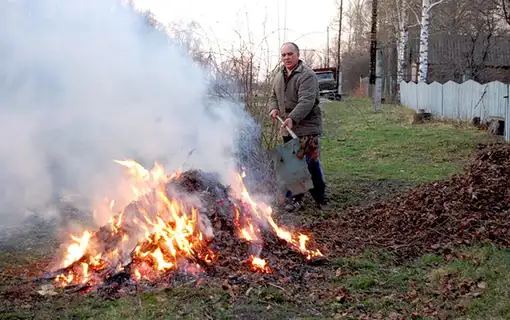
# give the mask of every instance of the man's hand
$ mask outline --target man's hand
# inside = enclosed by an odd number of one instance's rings
[[[288,118],[283,122],[283,123],[281,127],[284,128],[284,127],[288,127],[290,129],[294,128],[293,127],[293,123],[292,119]]]
[[[270,118],[271,116],[272,120],[276,120],[276,118],[279,114],[279,110],[277,109],[273,109],[270,113]]]

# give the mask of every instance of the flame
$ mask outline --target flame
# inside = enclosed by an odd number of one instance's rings
[[[86,263],[81,263],[83,270],[82,269],[83,278],[82,282],[85,283],[89,280],[88,277],[89,277],[88,273],[88,269],[89,265]]]
[[[272,216],[272,208],[262,203],[258,203],[253,200],[249,194],[243,181],[243,176],[237,173],[237,192],[243,203],[247,204],[250,208],[253,216],[264,225],[268,224],[279,238],[285,241],[295,249],[299,250],[309,260],[315,257],[322,257],[323,255],[318,249],[314,251],[307,248],[306,243],[309,239],[307,235],[300,233],[295,234],[278,226]],[[243,237],[248,240],[252,237],[253,233],[247,232],[253,230],[252,224],[248,222],[247,231],[246,226],[242,231]]]
[[[131,187],[131,205],[110,218],[108,226],[95,232],[85,231],[79,236],[71,235],[71,241],[62,260],[61,266],[66,271],[57,277],[57,282],[63,285],[82,283],[96,283],[120,271],[128,264],[134,262],[129,270],[134,281],[150,280],[162,273],[182,268],[189,272],[203,272],[201,263],[212,264],[218,256],[208,246],[214,234],[207,229],[206,217],[200,214],[198,208],[175,196],[167,188],[169,182],[180,178],[181,170],[171,174],[166,173],[162,165],[156,162],[151,170],[148,170],[134,160],[114,160],[126,169]],[[251,198],[242,180],[246,175],[243,167],[242,174],[234,173],[237,184],[233,186],[235,199],[233,208],[234,216],[234,224],[237,228],[237,236],[261,250],[263,242],[261,228],[272,231],[281,239],[300,252],[308,259],[323,255],[319,250],[309,250],[306,245],[309,236],[299,233],[295,234],[278,226],[272,218],[272,208],[262,203],[258,203]],[[252,254],[249,260],[253,271],[264,273],[272,272],[266,261]],[[109,205],[112,214],[115,201],[110,200]],[[100,239],[105,237],[113,240],[105,244]]]
[[[265,260],[252,255],[250,256],[251,262],[252,270],[264,273],[272,273],[272,271],[270,267],[268,266],[266,261]]]
[[[84,231],[83,235],[79,238],[71,235],[72,240],[76,242],[68,246],[67,255],[63,262],[63,266],[67,266],[81,258],[84,254],[87,248],[90,239],[92,235],[88,231]]]
[[[141,278],[141,274],[139,270],[135,268],[133,272],[134,277],[138,282]]]
[[[156,269],[160,271],[168,269],[170,269],[174,266],[173,263],[169,262],[166,261],[160,248],[158,248],[153,252],[149,254],[154,258],[154,260]]]

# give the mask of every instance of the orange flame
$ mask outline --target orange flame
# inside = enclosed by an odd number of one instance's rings
[[[63,262],[63,266],[67,266],[81,258],[84,254],[87,249],[88,244],[90,239],[92,235],[86,230],[80,238],[71,235],[72,240],[76,242],[68,247],[67,251],[67,255]]]
[[[237,188],[237,192],[242,201],[248,205],[255,218],[263,224],[268,224],[273,230],[279,238],[285,241],[294,248],[300,251],[309,260],[315,257],[322,257],[323,255],[318,249],[314,251],[307,249],[306,242],[310,239],[307,235],[299,233],[296,235],[278,226],[272,218],[272,208],[262,203],[258,203],[253,200],[249,194],[244,184],[242,175],[237,174],[237,179],[238,183]],[[251,224],[247,227],[251,228]]]
[[[66,254],[62,261],[62,267],[68,271],[57,277],[57,281],[63,285],[74,283],[93,283],[101,280],[95,274],[111,274],[119,270],[129,262],[136,260],[137,264],[131,270],[131,275],[134,280],[150,279],[154,275],[183,267],[194,272],[201,272],[201,267],[197,262],[214,263],[217,254],[207,247],[213,231],[204,229],[208,224],[203,222],[207,217],[200,215],[197,207],[169,196],[170,192],[166,189],[169,182],[180,177],[181,171],[168,175],[162,166],[156,162],[152,170],[148,170],[133,160],[114,161],[125,167],[130,179],[132,194],[132,204],[109,220],[109,227],[105,230],[100,230],[94,233],[85,230],[81,236],[71,236],[72,243],[68,246]],[[290,246],[299,251],[308,259],[323,255],[319,250],[309,250],[306,245],[310,237],[299,233],[295,234],[278,226],[272,218],[272,209],[263,203],[257,203],[250,196],[243,182],[244,170],[242,174],[236,173],[235,197],[245,210],[240,211],[240,207],[234,205],[234,224],[238,229],[238,237],[258,246],[262,243],[261,227],[272,230],[276,235],[287,242]],[[268,273],[272,272],[266,261],[252,254],[250,258],[252,269],[257,272]],[[109,237],[118,240],[110,249],[98,244],[96,239],[105,235],[101,232],[106,232]],[[114,199],[110,203],[110,210],[114,205]]]
[[[252,255],[250,256],[251,262],[252,270],[264,273],[272,273],[272,271],[270,267],[268,266],[266,261],[265,260]]]

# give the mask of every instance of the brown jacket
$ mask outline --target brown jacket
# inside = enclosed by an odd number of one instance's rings
[[[293,131],[299,136],[316,135],[321,135],[323,132],[323,127],[321,110],[319,106],[319,94],[318,81],[314,71],[299,60],[298,64],[289,77],[285,77],[287,72],[285,67],[280,68],[273,81],[272,94],[270,98],[270,110],[278,109],[283,119],[290,118],[294,121]]]

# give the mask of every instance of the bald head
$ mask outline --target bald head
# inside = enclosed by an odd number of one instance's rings
[[[299,48],[295,43],[291,42],[287,42],[282,45],[281,50],[281,60],[286,68],[288,69],[292,69],[298,64],[299,60]]]

